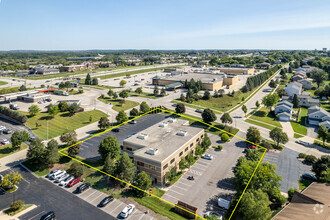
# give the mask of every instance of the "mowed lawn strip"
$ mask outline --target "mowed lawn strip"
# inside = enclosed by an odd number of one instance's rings
[[[127,100],[126,99],[124,103],[120,103],[123,101],[120,99],[112,99],[108,97],[105,97],[103,98],[100,97],[97,99],[103,102],[108,104],[109,103],[109,107],[113,106],[112,107],[112,109],[119,112],[120,111],[124,111],[130,109],[139,105],[139,103],[134,101]],[[110,104],[111,102],[112,104],[111,106]]]
[[[0,82],[0,86],[8,84],[7,82],[1,81]]]
[[[45,112],[38,113],[35,117],[29,117],[26,123],[27,126],[32,129],[35,134],[39,137],[46,140],[47,138],[47,120],[48,122],[48,139],[50,139],[59,136],[67,130],[74,130],[90,124],[89,120],[92,115],[92,119],[91,123],[98,121],[102,117],[107,116],[108,115],[98,110],[93,110],[89,111],[81,112],[77,113],[72,116],[67,112],[62,112],[53,117],[49,116],[49,114]],[[40,126],[37,129],[36,126],[37,122]],[[22,112],[27,115],[29,113]]]
[[[305,120],[307,120],[308,109],[302,107],[301,109],[300,107],[300,112],[298,117],[298,121],[297,122],[291,121],[291,125],[294,131],[294,132],[298,133],[302,135],[307,135],[307,129],[305,125]]]
[[[8,144],[3,146],[0,146],[0,158],[2,158],[11,154],[15,153],[19,151],[27,148],[27,145],[24,143],[22,143],[21,147],[16,149],[14,149],[12,148],[12,144]]]
[[[272,115],[270,113],[269,109],[265,107],[261,107],[260,109],[253,114],[250,118],[254,120],[260,121],[265,123],[270,124],[277,127],[282,127],[280,123],[281,122],[276,121],[276,118]]]

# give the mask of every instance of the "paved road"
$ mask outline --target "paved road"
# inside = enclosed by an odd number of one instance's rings
[[[0,195],[0,210],[7,208],[13,200],[23,200],[27,204],[34,204],[39,207],[22,216],[21,219],[26,220],[33,220],[40,219],[41,216],[50,211],[54,211],[57,215],[57,219],[65,220],[80,219],[117,219],[97,208],[85,201],[77,197],[73,193],[66,192],[62,189],[42,179],[37,178],[20,166],[15,167],[1,173],[2,175],[11,172],[19,171],[24,178],[18,186],[19,188],[15,193],[7,193],[4,195]]]
[[[81,151],[79,155],[81,157],[94,161],[100,159],[100,156],[98,152],[98,149],[101,141],[108,136],[112,135],[116,136],[121,146],[123,143],[124,139],[125,139],[130,135],[137,133],[155,124],[156,124],[169,116],[167,116],[159,114],[149,114],[137,119],[135,124],[128,124],[128,123],[119,127],[119,132],[116,132],[110,131],[98,136],[92,138],[86,141],[81,144]]]
[[[263,161],[271,163],[276,165],[277,166],[276,173],[281,176],[282,176],[282,181],[280,181],[281,184],[280,189],[282,192],[287,193],[288,189],[291,187],[298,189],[298,181],[303,173],[309,173],[314,174],[311,170],[311,166],[309,165],[304,164],[300,161],[297,158],[297,157],[299,153],[296,151],[286,148],[283,151],[279,152],[270,152],[266,153],[266,154]]]
[[[223,151],[215,151],[212,147],[206,152],[214,156],[213,160],[200,159],[164,194],[162,198],[174,203],[175,203],[179,200],[187,203],[198,208],[200,215],[204,215],[202,213],[212,209],[224,215],[224,211],[219,209],[217,205],[217,199],[220,197],[232,197],[235,192],[231,179],[234,175],[232,171],[239,157],[243,155],[243,151],[246,144],[237,138],[233,138],[229,143],[222,144],[224,148]],[[194,176],[194,181],[187,180],[187,176]],[[243,132],[237,135],[244,136]]]

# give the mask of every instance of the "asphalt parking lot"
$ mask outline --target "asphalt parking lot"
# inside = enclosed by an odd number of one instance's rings
[[[163,196],[162,198],[176,204],[179,200],[198,208],[200,216],[205,212],[212,210],[224,215],[225,211],[221,209],[217,206],[217,200],[219,197],[231,199],[235,192],[231,179],[234,175],[232,171],[239,157],[243,155],[243,151],[245,147],[245,142],[235,137],[228,143],[221,144],[223,145],[223,151],[216,151],[212,148],[208,149],[207,154],[211,154],[213,156],[213,160],[208,160],[201,158],[173,185],[170,188]],[[188,176],[193,176],[195,180],[187,180]],[[241,137],[246,136],[241,132],[236,135]]]
[[[36,204],[38,207],[20,217],[20,219],[27,220],[34,220],[38,219],[49,211],[55,211],[57,219],[65,220],[80,219],[117,219],[104,212],[85,201],[77,197],[73,194],[65,191],[59,187],[41,178],[37,178],[19,165],[0,173],[4,175],[9,172],[14,172],[18,171],[23,177],[23,179],[18,186],[19,187],[17,191],[13,193],[7,193],[4,195],[0,195],[0,210],[7,208],[13,200],[22,200],[27,204]]]
[[[153,125],[158,123],[167,117],[170,117],[165,115],[157,114],[149,114],[137,119],[135,124],[130,124],[128,123],[119,127],[119,132],[116,132],[110,131],[98,136],[92,138],[86,141],[81,144],[81,151],[79,155],[79,156],[87,159],[93,161],[95,161],[101,158],[98,152],[99,145],[102,140],[108,136],[113,135],[117,138],[121,146],[123,143],[124,139],[125,139],[130,135],[140,132],[145,129]]]
[[[0,125],[3,126],[12,130],[12,133],[17,130],[20,131],[25,130],[29,132],[31,136],[35,136],[34,135],[31,130],[26,128],[25,126],[21,125],[15,123],[10,121],[3,118],[0,118]],[[0,140],[5,139],[11,140],[10,139],[12,134],[5,134],[2,132],[0,132]]]
[[[277,166],[276,173],[281,176],[282,176],[282,181],[280,181],[281,184],[280,189],[282,192],[287,193],[288,189],[291,187],[298,189],[298,180],[300,179],[301,175],[305,173],[309,173],[314,175],[312,171],[311,170],[311,166],[303,163],[297,159],[299,153],[293,150],[286,148],[283,151],[279,152],[269,152],[265,155],[263,160],[264,162],[268,162],[276,165]]]
[[[126,204],[121,201],[116,199],[103,208],[96,208],[101,201],[106,197],[108,196],[108,195],[91,187],[83,192],[82,193],[78,193],[76,192],[76,188],[82,184],[84,183],[79,183],[74,186],[70,188],[62,187],[63,186],[58,186],[58,183],[54,183],[54,180],[49,180],[48,178],[44,178],[46,181],[80,198],[80,199],[85,201],[93,206],[97,209],[101,210],[106,213],[117,219],[121,219],[120,218],[119,214],[124,208],[127,204]],[[135,208],[131,215],[125,219],[140,220],[148,220],[152,219],[152,217],[139,210]]]

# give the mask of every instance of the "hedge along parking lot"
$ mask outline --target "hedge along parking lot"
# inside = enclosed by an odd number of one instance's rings
[[[134,185],[118,178],[109,174],[98,168],[91,165],[85,161],[80,160],[79,158],[75,158],[70,156],[67,154],[67,150],[71,147],[77,144],[81,144],[86,141],[110,131],[115,128],[119,127],[128,123],[128,121],[125,122],[120,124],[97,134],[89,137],[85,139],[82,141],[80,141],[73,145],[67,147],[58,151],[61,154],[97,171],[125,184],[133,188],[141,191],[153,197],[158,199],[160,204],[159,205],[164,207],[164,206],[168,205],[182,209],[187,212],[191,214],[196,215],[196,217],[204,219],[204,218],[194,213],[176,205],[168,201],[163,199],[156,195],[152,193],[145,191]],[[222,132],[229,133],[230,136],[234,136],[242,140],[250,143],[257,146],[265,151],[262,154],[261,158],[254,170],[253,173],[238,200],[229,218],[230,220],[237,207],[249,184],[254,174],[257,170],[261,161],[262,161],[267,149],[252,142],[248,141],[245,139],[220,129],[212,125],[206,123],[197,119],[198,122],[203,124],[211,128],[220,130]],[[191,120],[195,120],[195,119],[188,116],[184,116],[171,111],[158,108],[156,108],[152,110],[135,118],[134,118],[130,120],[135,120],[148,114],[152,114],[154,110],[155,112],[160,111],[165,112],[169,114],[176,115],[187,118]]]
[[[89,120],[92,115],[92,123],[98,121],[102,117],[106,116],[108,115],[98,110],[91,110],[93,111],[78,112],[72,116],[67,112],[61,112],[53,117],[49,116],[49,114],[45,112],[38,113],[35,117],[29,117],[26,123],[27,126],[39,137],[46,140],[47,138],[47,120],[48,122],[48,139],[50,139],[59,136],[67,130],[74,130],[87,125],[90,124]],[[30,113],[25,112],[21,112],[27,115]],[[40,126],[36,127],[37,122]]]

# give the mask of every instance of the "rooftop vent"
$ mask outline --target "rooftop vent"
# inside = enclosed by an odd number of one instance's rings
[[[142,133],[138,135],[137,138],[144,140],[148,138],[148,134],[146,134]]]
[[[149,148],[146,152],[147,154],[152,155],[156,155],[157,154],[159,150],[154,148]]]
[[[159,127],[164,127],[168,126],[168,123],[164,122],[160,124]]]
[[[174,118],[172,118],[167,121],[171,123],[177,122],[176,121],[176,119]]]
[[[186,131],[185,131],[182,130],[178,132],[177,135],[180,136],[186,136],[188,132]]]

